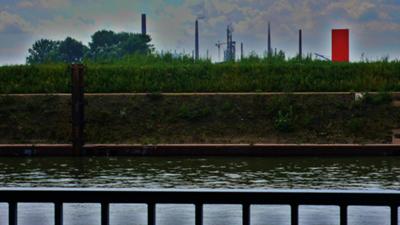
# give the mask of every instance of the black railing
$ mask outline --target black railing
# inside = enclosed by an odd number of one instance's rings
[[[290,205],[291,209],[291,225],[297,225],[299,220],[299,205],[334,205],[340,207],[340,225],[346,225],[348,217],[347,212],[348,206],[388,206],[391,210],[391,225],[398,225],[398,207],[400,204],[400,192],[365,192],[361,193],[349,192],[328,192],[288,191],[174,191],[155,191],[97,190],[67,189],[61,189],[31,190],[23,189],[19,190],[0,190],[0,202],[6,202],[9,206],[9,225],[17,225],[18,203],[53,203],[55,208],[54,219],[55,217],[55,225],[63,225],[63,203],[97,203],[101,204],[101,225],[109,225],[109,205],[115,203],[138,203],[147,204],[148,214],[148,225],[155,225],[156,221],[156,204],[195,204],[195,225],[203,225],[203,204],[237,204],[242,205],[242,217],[243,225],[250,225],[250,205]]]

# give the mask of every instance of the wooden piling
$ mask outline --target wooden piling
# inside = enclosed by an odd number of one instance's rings
[[[72,89],[71,92],[72,99],[71,103],[72,107],[72,134],[73,154],[76,156],[84,156],[83,144],[84,146],[84,87],[84,66],[81,64],[73,64],[71,67]]]

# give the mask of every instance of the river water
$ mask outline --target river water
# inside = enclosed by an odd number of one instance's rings
[[[335,158],[329,157],[257,158],[253,157],[245,158],[214,157],[204,158],[170,157],[136,158],[0,158],[0,187],[5,188],[59,187],[72,188],[117,188],[140,189],[228,189],[263,190],[280,189],[291,190],[295,189],[308,190],[344,190],[373,191],[400,190],[400,158],[392,157],[365,157]],[[194,205],[157,205],[157,225],[194,224]],[[95,204],[65,204],[64,223],[72,225],[86,225],[99,224],[100,205]],[[300,224],[330,225],[339,224],[339,208],[334,206],[300,206]],[[204,222],[209,225],[233,225],[241,223],[241,205],[206,205],[204,211],[205,215]],[[282,225],[289,224],[289,206],[251,206],[252,225]],[[363,207],[351,206],[349,210],[349,224],[385,225],[389,223],[389,208],[381,207]],[[53,208],[48,204],[23,204],[19,205],[19,225],[42,225],[53,224],[52,218]],[[146,205],[111,205],[111,225],[146,224]],[[0,203],[0,225],[7,224],[7,205]]]

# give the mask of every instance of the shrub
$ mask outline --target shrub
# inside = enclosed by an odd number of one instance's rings
[[[289,110],[285,111],[287,110],[283,111],[279,110],[277,115],[274,120],[274,125],[275,129],[281,132],[290,132],[294,130],[294,115],[292,107],[289,107]]]

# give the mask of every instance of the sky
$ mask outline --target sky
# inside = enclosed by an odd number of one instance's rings
[[[298,50],[298,29],[303,29],[303,52],[321,54],[331,58],[331,28],[350,28],[350,53],[352,61],[358,61],[363,57],[372,60],[388,56],[392,59],[400,57],[400,0],[284,0],[120,0],[0,0],[0,65],[9,64],[24,64],[29,48],[39,38],[62,40],[69,36],[88,44],[93,33],[101,29],[139,33],[141,29],[140,25],[141,13],[146,13],[148,22],[147,29],[153,39],[152,43],[159,50],[191,53],[194,48],[194,23],[197,17],[203,18],[199,21],[200,31],[200,55],[205,57],[207,50],[214,61],[218,61],[218,50],[214,43],[226,40],[226,26],[231,23],[234,28],[233,39],[238,43],[243,42],[246,55],[252,53],[263,54],[267,47],[267,23],[271,21],[272,39],[272,47],[285,52],[290,56],[294,56]]]

